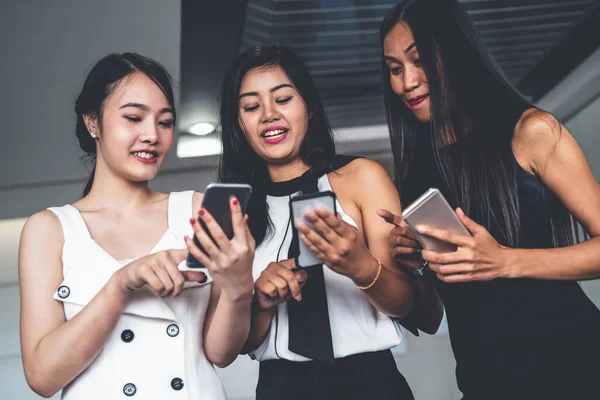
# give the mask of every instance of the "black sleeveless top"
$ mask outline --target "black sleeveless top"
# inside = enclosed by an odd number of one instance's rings
[[[445,306],[452,346],[457,363],[457,369],[469,370],[493,367],[494,353],[502,350],[502,345],[511,346],[517,342],[529,343],[532,339],[543,337],[549,339],[555,338],[558,346],[566,340],[577,340],[578,332],[587,335],[594,333],[600,336],[600,312],[584,293],[576,281],[525,279],[496,279],[491,281],[460,283],[445,283],[436,279],[436,289]],[[512,161],[515,165],[518,199],[520,207],[520,248],[553,248],[550,217],[554,202],[559,201],[538,177],[527,172],[518,164],[513,154]],[[431,187],[438,187],[452,203],[434,160],[429,139],[419,138],[419,156],[411,164],[414,172],[404,185],[416,197]],[[497,238],[498,227],[486,226],[490,233]],[[451,147],[460,146],[465,143],[457,143],[442,151],[452,151]],[[410,198],[404,204],[408,204],[415,199]],[[490,207],[499,207],[492,203]]]

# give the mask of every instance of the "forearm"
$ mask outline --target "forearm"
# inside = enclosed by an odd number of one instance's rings
[[[378,277],[379,264],[377,260],[370,256],[371,261],[365,262],[359,272],[351,278],[357,286],[362,287],[368,286],[375,280],[374,285],[362,291],[367,297],[372,305],[384,314],[394,317],[405,317],[412,311],[413,305],[413,288],[408,278],[405,273],[382,264],[381,270]]]
[[[264,341],[268,333],[274,315],[277,310],[277,306],[270,309],[263,309],[258,306],[258,302],[255,296],[252,306],[251,328],[246,342],[241,351],[242,354],[246,354],[258,348]]]
[[[506,249],[507,255],[507,270],[506,274],[508,278],[524,278],[566,280],[582,280],[600,278],[600,237],[595,237],[585,242],[562,248],[540,249]]]
[[[25,371],[28,383],[38,393],[49,397],[63,388],[87,368],[93,361],[101,350],[106,340],[116,325],[127,303],[127,297],[122,294],[112,280],[74,317],[42,338],[25,364]]]
[[[222,368],[225,367],[233,362],[246,342],[249,334],[251,323],[251,312],[252,294],[232,297],[228,296],[225,292],[221,292],[209,328],[206,333],[204,347],[207,358],[214,364]]]
[[[425,333],[432,334],[436,333],[443,317],[443,305],[439,297],[435,288],[435,284],[433,280],[422,277],[415,277],[414,281],[415,293],[417,297],[414,311],[418,328]]]

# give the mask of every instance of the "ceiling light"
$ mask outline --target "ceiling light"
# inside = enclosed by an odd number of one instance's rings
[[[182,158],[197,157],[218,155],[222,153],[222,148],[220,139],[214,136],[196,137],[189,135],[185,136],[180,136],[177,146],[177,157]]]
[[[214,132],[215,131],[215,127],[213,124],[205,122],[200,122],[202,123],[197,123],[193,125],[189,128],[188,132],[192,134],[202,136],[210,134]]]

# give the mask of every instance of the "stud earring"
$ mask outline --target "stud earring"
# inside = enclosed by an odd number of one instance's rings
[[[94,139],[98,138],[97,137],[97,136],[96,132],[92,131],[91,133],[91,137]]]

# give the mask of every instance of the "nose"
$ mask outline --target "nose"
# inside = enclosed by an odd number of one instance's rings
[[[147,124],[144,128],[140,135],[139,139],[144,143],[152,145],[158,143],[159,137],[158,131],[158,127],[154,124]]]
[[[418,74],[415,68],[409,68],[411,67],[407,68],[406,69],[404,75],[404,90],[407,92],[411,92],[413,91],[420,86],[420,81],[418,75]]]
[[[277,109],[276,105],[272,102],[268,102],[263,105],[262,110],[262,121],[265,122],[272,122],[278,120],[279,120],[280,116],[277,110]]]

